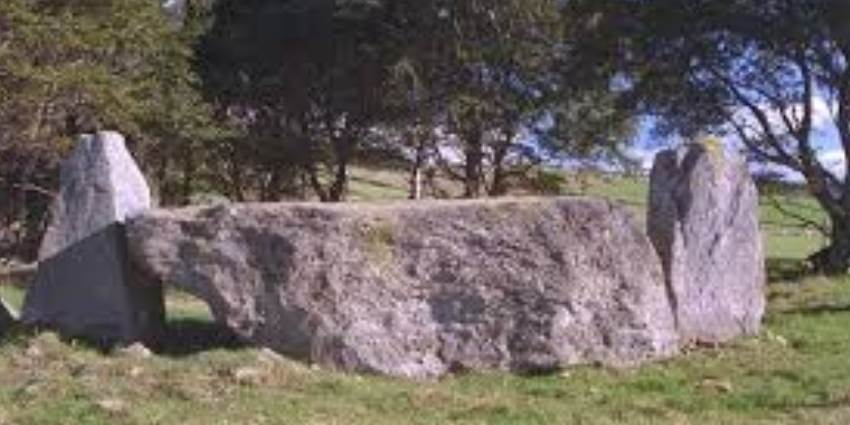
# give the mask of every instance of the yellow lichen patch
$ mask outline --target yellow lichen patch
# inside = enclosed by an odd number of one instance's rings
[[[360,231],[365,252],[371,261],[375,261],[379,263],[387,263],[392,261],[393,255],[393,248],[396,238],[396,229],[393,223],[389,219],[381,218],[374,218],[362,224]]]
[[[703,146],[708,154],[711,161],[715,168],[719,168],[725,163],[725,146],[723,141],[717,137],[709,136],[701,139],[698,143]]]

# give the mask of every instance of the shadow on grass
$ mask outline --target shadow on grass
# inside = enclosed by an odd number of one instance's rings
[[[841,313],[850,313],[850,305],[846,304],[819,304],[791,310],[784,312],[784,314],[793,314],[805,316],[818,316]]]
[[[156,351],[161,355],[173,357],[183,357],[214,350],[238,350],[249,346],[227,327],[214,322],[200,319],[172,319],[167,322],[161,344]]]
[[[805,260],[790,258],[770,258],[766,260],[768,279],[769,283],[777,283],[782,282],[797,281],[813,275]]]
[[[179,358],[216,350],[237,350],[251,347],[251,345],[243,341],[232,331],[226,327],[211,321],[200,319],[172,319],[167,322],[165,328],[157,342],[149,346],[156,354],[168,357]],[[49,333],[56,335],[57,340],[69,345],[88,348],[104,354],[109,354],[122,347],[114,340],[93,338],[89,336],[71,335],[63,334],[54,328],[42,326],[26,326],[19,323],[14,326],[0,333],[0,344],[13,343],[23,344]]]

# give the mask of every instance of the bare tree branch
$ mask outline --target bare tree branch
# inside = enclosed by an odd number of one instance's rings
[[[770,123],[767,113],[763,110],[744,94],[735,83],[713,68],[709,67],[708,71],[723,84],[733,95],[737,101],[747,108],[762,128],[762,132],[764,135],[763,141],[769,144],[779,157],[783,157],[783,163],[798,164],[798,160],[784,148],[779,137],[774,131]]]
[[[775,195],[770,195],[765,197],[772,207],[785,216],[796,220],[802,224],[800,227],[809,228],[813,228],[825,236],[829,236],[830,232],[828,227],[811,219],[789,209],[779,201]],[[800,207],[805,207],[801,204],[794,204]],[[785,200],[787,203],[787,198]]]

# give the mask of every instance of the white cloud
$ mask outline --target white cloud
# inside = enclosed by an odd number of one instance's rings
[[[641,169],[644,171],[650,171],[653,165],[656,155],[666,148],[647,148],[639,146],[631,146],[624,152],[627,157],[635,162],[640,164]]]

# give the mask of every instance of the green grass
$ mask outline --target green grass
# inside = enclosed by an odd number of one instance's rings
[[[0,299],[6,302],[8,306],[19,312],[24,300],[25,295],[25,291],[5,282],[0,282]]]
[[[411,382],[371,376],[353,376],[321,370],[256,349],[227,344],[185,345],[148,358],[116,353],[105,354],[78,344],[63,342],[50,333],[9,335],[0,346],[0,424],[426,424],[797,424],[850,424],[850,279],[799,278],[799,260],[822,243],[820,239],[795,228],[762,205],[771,276],[768,312],[762,334],[721,348],[692,351],[674,360],[625,371],[587,367],[541,376],[517,376],[501,372],[457,376],[434,382]],[[630,205],[641,217],[646,205],[646,182],[614,179],[567,188],[565,192],[604,195]],[[172,327],[209,323],[209,313],[203,304],[187,295],[169,292],[167,306]],[[404,195],[391,185],[357,182],[357,188],[364,197],[384,198]],[[19,306],[24,292],[3,286],[0,296]],[[375,176],[382,182],[399,176]]]
[[[407,199],[408,194],[406,177],[403,172],[399,171],[385,170],[374,170],[362,167],[354,167],[350,172],[350,178],[349,197],[355,201],[364,201],[399,200]]]
[[[772,284],[766,329],[759,338],[744,340],[723,348],[691,352],[679,359],[630,371],[582,368],[544,376],[524,377],[501,373],[464,375],[435,382],[409,382],[386,378],[345,375],[316,369],[253,348],[215,349],[175,357],[163,356],[140,358],[118,353],[104,354],[86,347],[62,342],[51,334],[11,336],[0,348],[0,423],[29,424],[77,423],[144,424],[272,423],[363,424],[673,424],[784,423],[837,424],[850,420],[850,364],[846,361],[850,346],[850,281],[813,279],[800,282],[779,282]]]
[[[211,314],[205,303],[190,295],[176,291],[168,291],[165,296],[166,302],[166,309],[170,320],[193,321],[205,321],[212,320]]]

